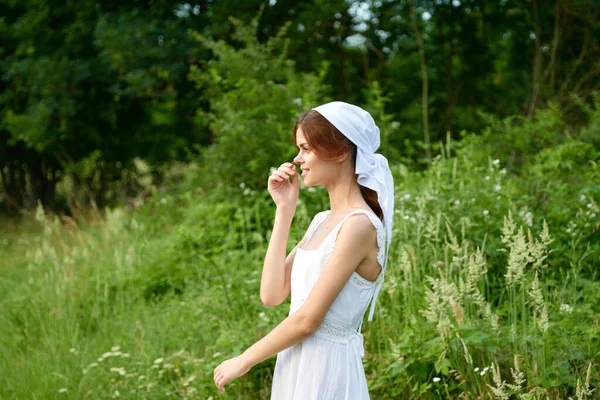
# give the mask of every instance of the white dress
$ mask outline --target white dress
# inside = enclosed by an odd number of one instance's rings
[[[370,301],[372,308],[369,320],[371,319],[377,295],[381,286],[385,270],[384,256],[385,230],[382,222],[371,210],[361,209],[350,213],[332,229],[318,248],[314,250],[297,249],[291,273],[291,303],[289,315],[293,314],[305,301],[332,253],[338,233],[343,223],[350,215],[362,213],[367,215],[377,230],[377,242],[379,247],[378,260],[383,269],[376,282],[369,281],[354,272],[330,308],[317,332],[300,342],[278,353],[272,382],[271,400],[357,400],[370,399],[362,360],[364,353],[361,329],[363,318]],[[327,210],[319,213],[314,217],[306,233],[307,239],[303,247],[306,247],[317,228],[331,211]]]

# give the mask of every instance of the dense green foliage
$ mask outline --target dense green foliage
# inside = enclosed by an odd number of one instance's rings
[[[483,135],[465,134],[462,143],[446,142],[428,170],[411,173],[404,164],[392,164],[396,185],[396,213],[388,273],[373,322],[364,324],[365,352],[364,362],[372,398],[455,398],[460,396],[507,399],[510,393],[536,399],[595,398],[599,381],[600,325],[598,262],[600,255],[600,171],[598,154],[588,139],[599,137],[594,122],[569,136],[556,134],[565,127],[559,112],[550,108],[540,118],[495,120]],[[194,191],[197,168],[191,165],[169,173],[182,177],[177,190],[158,195],[131,211],[118,208],[73,219],[53,217],[39,207],[35,217],[3,233],[0,258],[9,262],[2,267],[0,342],[4,354],[0,361],[0,398],[105,398],[119,396],[125,398],[217,398],[211,372],[223,359],[244,351],[286,317],[289,303],[273,308],[262,305],[259,298],[260,273],[274,217],[274,207],[265,189],[254,190],[243,184],[207,192]],[[226,387],[225,398],[268,398],[274,362],[272,357]],[[303,187],[287,250],[299,241],[315,212],[328,208],[327,192]],[[524,128],[534,137],[530,141],[518,142]],[[590,119],[597,122],[600,108],[594,108]],[[486,148],[491,142],[503,151]]]
[[[0,203],[3,210],[33,209],[39,198],[45,207],[70,212],[80,204],[115,205],[143,188],[127,178],[137,170],[140,158],[149,164],[149,173],[157,185],[165,180],[163,162],[182,161],[191,153],[207,153],[207,161],[222,162],[210,145],[220,141],[222,146],[232,146],[231,137],[245,145],[255,137],[283,135],[299,109],[308,108],[330,99],[346,100],[390,116],[387,120],[376,115],[383,128],[382,150],[397,160],[405,156],[421,168],[430,162],[422,156],[440,154],[435,145],[449,130],[454,138],[460,130],[479,132],[486,124],[481,111],[499,116],[525,115],[529,117],[552,101],[567,112],[569,126],[583,126],[587,121],[570,94],[577,94],[587,105],[598,88],[599,20],[600,5],[594,0],[420,1],[276,0],[223,1],[171,2],[162,0],[146,2],[24,0],[1,0],[0,5]],[[274,139],[254,161],[246,159],[250,150],[240,145],[229,156],[248,173],[263,174],[281,148]],[[232,115],[243,114],[249,126],[231,126]],[[240,23],[249,27],[240,35]],[[378,102],[374,93],[387,100]]]
[[[273,223],[274,206],[265,188],[269,171],[295,155],[291,127],[300,112],[332,99],[351,101],[369,110],[381,129],[381,153],[388,157],[396,185],[394,233],[388,272],[373,323],[365,323],[365,368],[372,398],[455,398],[590,399],[600,395],[600,279],[600,99],[598,95],[599,7],[593,0],[516,1],[294,1],[200,2],[195,3],[86,1],[70,2],[0,0],[0,202],[5,209],[21,211],[23,218],[3,218],[0,233],[0,398],[218,398],[211,374],[218,363],[255,343],[287,316],[289,303],[273,308],[262,305],[259,296],[260,274]],[[272,357],[226,387],[225,399],[269,398],[274,361]],[[299,242],[313,215],[329,206],[324,188],[302,188],[287,250]]]

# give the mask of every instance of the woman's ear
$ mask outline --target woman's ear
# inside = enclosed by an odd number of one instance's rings
[[[347,160],[351,153],[347,152],[346,153],[342,155],[335,159],[335,162],[342,163]]]

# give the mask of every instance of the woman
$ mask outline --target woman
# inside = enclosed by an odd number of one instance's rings
[[[214,370],[214,382],[222,393],[225,384],[246,373],[253,366],[277,353],[271,400],[291,400],[368,399],[369,395],[361,358],[364,354],[361,330],[363,318],[370,301],[371,308],[368,320],[372,319],[375,304],[384,276],[391,237],[393,206],[393,181],[386,158],[376,152],[380,142],[380,133],[370,114],[361,108],[344,102],[330,102],[301,115],[294,128],[294,136],[299,152],[293,162],[300,166],[305,186],[322,185],[328,189],[331,209],[318,213],[312,221],[304,237],[286,258],[286,245],[299,194],[298,173],[292,163],[284,163],[268,178],[268,189],[277,207],[274,227],[265,259],[261,284],[261,299],[265,305],[279,305],[291,294],[290,315],[266,336],[239,356],[225,361]]]

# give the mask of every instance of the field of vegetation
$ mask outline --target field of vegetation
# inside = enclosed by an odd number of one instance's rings
[[[269,399],[275,357],[266,360],[218,392],[213,381],[213,368],[257,342],[288,315],[289,300],[276,308],[262,305],[259,295],[261,273],[276,210],[266,188],[270,170],[297,154],[290,133],[299,114],[327,101],[343,100],[368,109],[382,132],[379,152],[388,158],[395,182],[395,212],[388,270],[373,320],[363,324],[365,351],[363,361],[372,399],[600,399],[600,101],[598,75],[600,7],[592,0],[538,2],[534,1],[295,1],[193,2],[23,1],[0,2],[0,77],[0,399]],[[302,186],[287,250],[293,250],[317,212],[330,208],[325,188]]]
[[[590,123],[565,140],[560,112],[549,108],[533,120],[514,118],[492,121],[486,131],[477,136],[464,133],[461,142],[446,141],[429,169],[414,173],[398,162],[392,166],[396,185],[396,212],[389,268],[374,320],[364,325],[365,355],[363,359],[372,398],[481,398],[590,399],[598,396],[600,353],[600,209],[600,169],[594,143],[600,136],[600,111],[590,108]],[[241,181],[236,189],[214,188],[208,192],[194,186],[199,169],[192,164],[173,166],[173,174],[180,176],[179,189],[149,197],[144,203],[59,218],[38,207],[36,215],[24,216],[19,224],[2,224],[0,299],[1,320],[0,398],[115,398],[268,399],[275,358],[265,361],[218,393],[212,381],[212,370],[225,358],[241,353],[286,317],[289,303],[274,308],[262,305],[259,298],[260,274],[274,216],[274,207],[266,190],[251,190]],[[302,188],[288,250],[301,238],[313,215],[329,206],[325,189]]]

